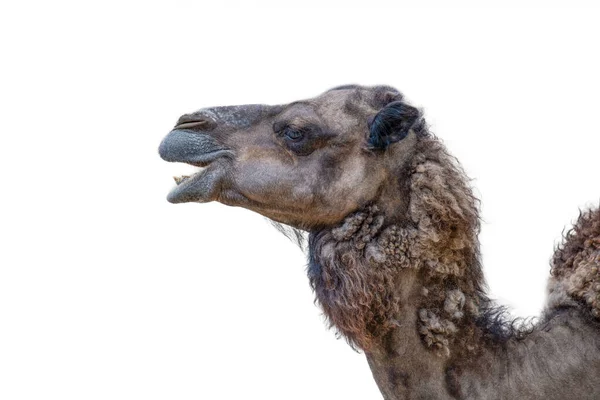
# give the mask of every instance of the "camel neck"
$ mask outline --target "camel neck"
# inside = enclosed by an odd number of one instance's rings
[[[480,303],[478,285],[468,282],[461,271],[479,265],[465,266],[469,262],[477,262],[477,255],[455,246],[447,264],[435,261],[445,254],[438,252],[428,252],[430,236],[425,237],[413,226],[385,225],[385,220],[376,206],[371,206],[347,217],[342,224],[334,228],[311,233],[309,240],[310,260],[308,274],[317,299],[331,325],[343,335],[352,346],[365,352],[374,377],[386,400],[409,398],[416,393],[430,393],[433,387],[437,393],[447,393],[445,376],[449,360],[477,350],[473,344],[479,331],[475,323]],[[467,276],[478,279],[479,275]]]
[[[437,394],[435,398],[441,400],[452,397],[447,396],[444,359],[429,351],[423,344],[415,328],[417,318],[408,316],[398,327],[387,334],[382,343],[365,352],[366,357],[374,378],[385,400],[395,400],[429,398],[433,392]]]
[[[329,321],[353,346],[366,350],[403,321],[408,306],[417,322],[413,327],[418,330],[423,344],[433,352],[446,357],[450,355],[450,347],[458,331],[471,327],[479,312],[483,297],[480,288],[482,283],[476,250],[459,248],[460,243],[446,253],[437,249],[431,250],[431,232],[424,233],[413,226],[384,225],[384,218],[375,205],[346,217],[342,225],[310,234],[309,249],[310,256],[308,274],[317,299]]]

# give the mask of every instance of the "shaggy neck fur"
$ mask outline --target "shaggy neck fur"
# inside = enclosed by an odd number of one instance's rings
[[[425,346],[446,356],[450,354],[450,345],[459,330],[478,317],[480,307],[485,300],[482,289],[483,281],[480,265],[477,236],[479,225],[476,203],[462,172],[440,143],[433,139],[423,139],[414,158],[399,174],[409,176],[408,199],[404,218],[392,215],[384,215],[377,204],[370,205],[346,218],[340,226],[311,234],[309,241],[310,258],[309,277],[317,298],[330,322],[352,345],[367,351],[402,321],[398,319],[408,298],[417,311],[419,322],[418,330]],[[401,180],[406,181],[406,176],[399,176]],[[387,221],[403,221],[391,224]]]

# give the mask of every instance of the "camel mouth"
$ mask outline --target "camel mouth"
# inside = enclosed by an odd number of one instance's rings
[[[226,174],[228,157],[220,156],[209,163],[205,163],[201,166],[190,163],[186,163],[195,167],[196,172],[189,174],[177,176],[173,176],[176,186],[167,194],[167,201],[173,204],[191,202],[198,202],[203,203],[213,201],[217,199],[221,191],[221,186]]]
[[[171,203],[200,202],[206,202],[214,200],[216,196],[216,181],[218,181],[219,175],[218,169],[206,167],[192,175],[185,175],[178,177],[174,177],[177,185],[167,194],[167,200]]]
[[[199,167],[197,172],[195,172],[189,175],[185,175],[173,176],[174,182],[175,180],[176,185],[180,185],[180,184],[196,175],[197,175],[203,172],[206,168],[207,167]]]
[[[172,131],[164,138],[159,147],[159,155],[166,161],[184,163],[201,169],[190,175],[174,176],[176,186],[168,193],[167,200],[172,203],[197,202],[206,202],[215,200],[218,196],[220,184],[224,175],[224,160],[233,158],[233,152],[219,143],[209,135],[184,129],[177,128]]]

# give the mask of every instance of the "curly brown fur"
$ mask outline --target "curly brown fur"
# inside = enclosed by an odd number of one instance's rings
[[[564,243],[558,247],[552,259],[551,278],[549,282],[549,307],[554,308],[571,305],[575,302],[579,303],[595,317],[600,318],[600,208],[582,213],[573,228],[569,230],[564,239]]]
[[[394,267],[383,264],[376,265],[366,262],[363,256],[365,244],[377,235],[381,227],[382,217],[376,215],[377,207],[369,207],[363,212],[359,212],[347,218],[340,227],[330,230],[324,230],[309,237],[310,261],[308,272],[310,281],[317,298],[330,322],[353,345],[364,349],[370,347],[374,338],[378,338],[388,330],[392,322],[390,317],[396,313],[400,304],[394,293],[395,283],[395,273],[390,269]]]
[[[483,278],[479,261],[477,234],[479,230],[477,202],[466,182],[463,172],[439,141],[429,136],[424,137],[408,167],[410,197],[407,222],[402,225],[388,225],[383,229],[384,217],[378,213],[378,206],[369,206],[345,219],[340,226],[311,235],[309,246],[311,252],[309,277],[316,296],[331,324],[353,344],[367,350],[374,340],[382,337],[394,326],[400,304],[397,286],[402,284],[398,275],[401,269],[408,268],[418,270],[418,279],[422,287],[419,298],[420,332],[426,345],[449,355],[449,342],[458,331],[457,327],[464,315],[476,318],[483,295]]]

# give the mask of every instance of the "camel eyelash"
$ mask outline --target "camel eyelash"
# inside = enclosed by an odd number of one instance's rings
[[[301,126],[293,124],[287,124],[280,127],[276,130],[274,129],[278,137],[287,138],[293,140],[299,140],[310,135],[311,133],[315,131],[315,127],[312,125],[301,125]]]

